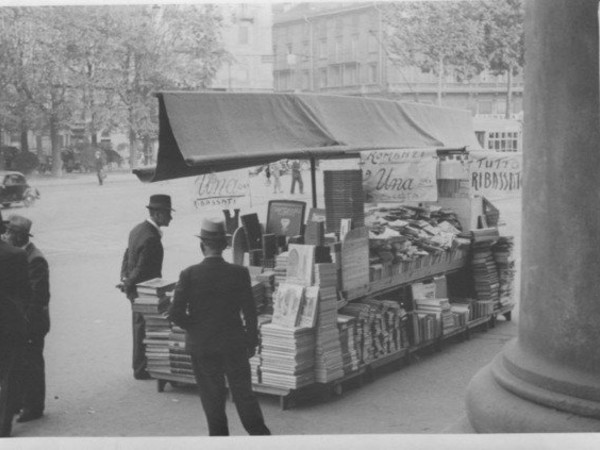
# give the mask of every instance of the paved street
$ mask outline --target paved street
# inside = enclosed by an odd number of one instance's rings
[[[47,407],[44,419],[24,424],[14,424],[14,437],[38,437],[203,436],[207,431],[199,399],[192,388],[168,388],[162,393],[157,393],[155,381],[134,381],[130,367],[131,345],[130,304],[114,286],[118,281],[122,254],[130,228],[145,218],[148,196],[154,193],[168,193],[174,198],[174,220],[164,233],[163,243],[165,248],[164,277],[176,279],[180,270],[199,260],[198,240],[193,236],[198,232],[201,215],[223,215],[220,211],[197,211],[192,202],[193,178],[143,185],[133,175],[111,173],[103,187],[98,186],[94,174],[71,175],[60,181],[41,179],[37,182],[43,196],[32,209],[14,208],[2,211],[4,216],[16,211],[33,219],[33,241],[48,255],[51,271],[51,330],[46,341],[47,385]],[[488,332],[476,333],[471,340],[449,345],[441,352],[425,357],[398,371],[378,376],[372,382],[326,401],[320,399],[301,403],[292,409],[282,412],[275,397],[259,395],[268,426],[278,435],[396,433],[440,433],[464,415],[464,391],[471,377],[495,355],[516,332],[516,322],[501,322]],[[242,213],[256,211],[264,221],[271,188],[264,187],[264,177],[252,178],[252,208],[242,208]],[[519,202],[498,201],[509,231],[520,231]],[[234,435],[245,435],[232,404],[228,403],[231,430]],[[286,196],[310,202],[309,187],[303,196]],[[287,193],[290,179],[284,176],[282,183]],[[305,185],[310,187],[309,174],[304,172]]]

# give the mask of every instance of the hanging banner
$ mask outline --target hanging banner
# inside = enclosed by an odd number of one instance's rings
[[[193,200],[196,208],[208,208],[213,207],[223,209],[233,208],[237,206],[249,196],[250,190],[250,183],[247,169],[241,169],[239,170],[199,175],[194,181],[193,194]]]
[[[520,196],[522,192],[522,164],[523,160],[521,152],[500,152],[478,151],[469,153],[469,175],[472,194],[484,196],[490,198]]]
[[[383,150],[365,151],[360,153],[361,165],[363,173],[363,186],[366,196],[366,201],[370,203],[383,203],[388,202],[395,203],[429,201],[437,201],[437,185],[436,181],[437,163],[436,149],[404,149],[402,150]]]

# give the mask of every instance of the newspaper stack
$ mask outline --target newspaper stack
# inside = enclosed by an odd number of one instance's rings
[[[514,237],[501,236],[492,248],[493,256],[497,266],[499,279],[499,301],[502,307],[503,307],[513,304],[513,287],[516,273],[515,266],[515,261],[513,256],[514,242]]]
[[[498,272],[492,251],[492,241],[483,241],[479,242],[474,242],[472,246],[473,255],[471,263],[471,268],[474,281],[476,296],[478,300],[492,300],[496,308],[500,308],[499,281]]]
[[[288,251],[280,253],[276,256],[275,261],[275,266],[273,270],[274,274],[274,285],[275,289],[280,283],[282,283],[286,281],[288,261]]]
[[[171,374],[179,377],[181,382],[195,382],[195,378],[190,355],[186,347],[185,336],[185,331],[181,328],[177,326],[173,326],[169,337],[168,342],[170,365],[170,370]]]
[[[441,326],[442,333],[448,333],[455,327],[454,316],[453,316],[449,301],[447,298],[434,298],[420,299],[415,299],[416,311],[419,313],[428,313],[433,315],[438,323],[438,326]]]
[[[263,384],[276,387],[295,389],[314,383],[315,379],[314,374],[315,363],[314,352],[315,340],[314,329],[308,328],[291,328],[271,323],[261,325],[261,362],[260,366],[261,380]]]
[[[251,369],[252,383],[257,384],[262,383],[262,376],[261,372],[262,368],[262,358],[261,354],[262,350],[262,339],[261,330],[262,326],[266,324],[271,322],[272,318],[271,314],[262,314],[257,317],[257,322],[259,337],[259,344],[257,347],[255,355],[249,359]]]
[[[144,314],[145,324],[145,336],[144,340],[145,348],[145,353],[147,361],[147,370],[151,373],[160,373],[164,372],[169,373],[170,369],[168,339],[170,332],[170,324],[168,318],[163,314]]]
[[[338,315],[337,319],[341,345],[344,374],[348,374],[358,369],[360,363],[356,346],[356,341],[355,337],[356,329],[355,325],[356,323],[356,318],[344,315]]]
[[[317,382],[326,383],[340,378],[344,375],[340,337],[337,326],[337,290],[335,286],[319,286],[319,297],[317,317],[315,358],[315,377]],[[318,264],[322,266],[326,264]]]

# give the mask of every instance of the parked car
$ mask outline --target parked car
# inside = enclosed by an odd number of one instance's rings
[[[4,208],[9,207],[15,203],[22,203],[27,207],[32,206],[36,200],[40,198],[40,193],[36,188],[29,185],[25,177],[22,173],[14,171],[0,171],[0,203]]]

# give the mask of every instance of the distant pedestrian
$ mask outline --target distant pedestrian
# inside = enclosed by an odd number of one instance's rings
[[[171,197],[166,194],[151,195],[148,207],[150,217],[133,228],[129,235],[127,248],[123,257],[121,271],[121,279],[124,292],[132,304],[137,296],[136,284],[158,277],[162,277],[162,267],[164,252],[161,240],[162,234],[161,227],[167,227],[172,219]],[[141,380],[150,378],[147,369],[147,362],[145,354],[143,341],[145,337],[145,321],[142,313],[132,311],[133,343],[133,360],[132,364],[135,379]]]
[[[101,153],[98,149],[95,153],[95,164],[96,172],[99,184],[99,185],[103,185],[103,182],[106,177],[104,170],[104,164]]]
[[[270,186],[271,182],[271,173],[270,166],[267,164],[264,169],[266,180],[265,179],[265,184],[266,186]]]
[[[0,437],[7,437],[11,434],[13,418],[18,409],[20,396],[18,378],[18,371],[24,348],[26,331],[25,312],[30,300],[31,293],[28,272],[27,255],[24,249],[14,247],[3,239],[0,243]],[[4,234],[6,229],[0,213],[0,234]]]
[[[45,337],[50,328],[49,307],[50,294],[49,285],[49,268],[48,263],[41,251],[30,241],[32,221],[20,215],[10,216],[6,225],[6,230],[7,241],[15,247],[24,249],[27,254],[29,281],[31,288],[31,300],[25,312],[25,316],[28,324],[24,352],[20,369],[21,399],[21,412],[16,422],[27,422],[42,417],[45,409],[45,363],[43,354]]]
[[[258,401],[252,390],[251,373],[249,358],[255,354],[258,343],[257,318],[248,269],[225,261],[221,255],[227,244],[224,223],[218,219],[204,219],[202,223],[199,237],[201,250],[205,258],[201,263],[189,267],[181,272],[170,311],[170,319],[186,331],[186,343],[189,350],[203,408],[208,422],[209,434],[213,436],[230,435],[226,413],[226,379],[243,426],[250,435],[267,435],[271,434],[265,423]]]
[[[270,169],[271,175],[273,179],[273,193],[283,193],[283,189],[282,189],[280,177],[281,175],[281,170],[280,166],[278,162],[277,162],[270,164]]]
[[[291,164],[291,171],[292,179],[290,193],[294,194],[296,182],[298,184],[300,194],[303,194],[303,182],[300,163],[298,160],[294,160]]]

